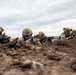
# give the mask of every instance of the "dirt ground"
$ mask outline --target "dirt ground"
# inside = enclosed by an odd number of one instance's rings
[[[39,48],[35,49],[25,48],[24,46],[19,48],[15,48],[1,47],[0,45],[0,75],[76,75],[76,59],[75,61],[76,57],[76,38],[68,40],[60,40],[53,43],[48,43],[44,44],[43,43],[41,47],[36,46]],[[41,63],[43,65],[43,69],[41,73],[40,74],[37,70],[30,68],[21,67],[19,64],[21,62],[29,60],[27,59]]]

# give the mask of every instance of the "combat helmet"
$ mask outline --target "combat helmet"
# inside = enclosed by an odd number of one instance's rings
[[[4,30],[1,26],[0,28],[0,32],[3,32]]]
[[[27,28],[25,28],[22,32],[23,37],[25,35],[32,35],[33,33],[31,29]]]
[[[69,28],[63,28],[63,31],[66,32],[70,32],[72,30]]]
[[[41,31],[37,34],[40,36],[45,36],[45,33]]]

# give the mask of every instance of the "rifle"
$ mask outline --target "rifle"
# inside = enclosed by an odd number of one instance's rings
[[[0,43],[3,44],[8,43],[10,38],[12,38],[5,35],[0,35]]]
[[[48,40],[47,41],[52,43],[52,39],[54,39],[54,37],[52,36],[48,37],[47,36]]]

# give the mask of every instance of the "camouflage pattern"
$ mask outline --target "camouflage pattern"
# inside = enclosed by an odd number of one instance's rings
[[[36,42],[37,42],[37,41],[42,44],[43,43],[47,42],[51,42],[52,44],[52,39],[54,39],[54,37],[52,36],[49,37],[45,36],[45,33],[40,31],[37,36],[36,34],[33,38],[36,38],[40,39],[36,41],[37,40],[35,39],[35,42],[33,39],[34,44]]]
[[[1,44],[5,44],[9,42],[11,40],[8,40],[12,37],[8,37],[5,33],[3,34],[1,33],[5,30],[1,27],[0,28],[0,42]]]
[[[48,39],[46,35],[45,37],[45,33],[41,31],[37,34],[39,35],[35,35],[34,38],[37,38],[39,39],[40,44],[41,43],[47,42]],[[35,39],[35,41],[32,42],[36,42],[36,40],[38,41],[37,39]]]
[[[25,28],[22,32],[22,37],[19,38],[18,41],[19,44],[23,44],[24,40],[26,43],[26,44],[30,44],[31,42],[32,35],[33,33],[31,29],[27,28]]]
[[[10,42],[14,41],[15,38],[10,38],[9,40]]]
[[[25,41],[32,38],[32,34],[33,34],[32,30],[28,28],[25,28],[22,32],[22,37],[19,39]]]
[[[33,43],[36,45],[41,45],[40,41],[41,40],[37,38],[33,38]]]
[[[4,30],[1,26],[0,28],[0,32],[3,32]]]
[[[43,36],[39,37],[41,43],[44,43],[48,41],[48,37],[46,36],[41,37]]]
[[[15,42],[13,41],[20,39],[18,37],[16,38],[10,38],[9,41],[11,42]]]
[[[70,28],[63,28],[63,30],[64,32],[60,34],[60,38],[63,39],[71,39],[75,37],[76,37],[76,30],[74,30]]]
[[[51,42],[61,39],[69,39],[75,37],[76,37],[76,30],[74,30],[70,28],[63,28],[63,32],[59,35],[61,36],[55,36],[47,37],[44,32],[40,31],[37,36],[36,34],[33,38],[32,35],[33,33],[31,29],[27,28],[25,28],[22,32],[22,37],[18,38],[20,39],[12,38],[11,38],[5,35],[5,33],[3,34],[1,33],[5,30],[1,27],[0,28],[0,40],[1,42],[5,40],[4,44],[7,40],[10,42],[14,42],[15,39],[16,41],[17,39],[18,43],[22,43],[23,41],[27,43],[28,44],[41,45],[43,43],[47,42]]]
[[[19,45],[20,44],[23,44],[24,41],[25,41],[25,42],[30,44],[31,43],[30,40],[32,39],[23,40],[25,39],[22,37],[21,36],[18,40]]]
[[[25,35],[32,35],[33,33],[31,29],[27,28],[25,28],[22,33],[23,37]]]
[[[41,31],[38,33],[38,36],[45,36],[45,33]]]
[[[60,39],[65,39],[66,38],[66,34],[64,32],[60,34]]]
[[[70,32],[71,29],[69,28],[63,28],[63,31],[66,32]]]
[[[24,39],[25,38],[21,37],[20,36],[19,41],[24,41]]]
[[[68,28],[63,28],[64,33],[63,31],[60,35],[60,39],[67,39],[70,35],[70,31],[72,31],[72,29]]]
[[[73,37],[76,37],[76,30],[72,30],[70,31],[70,35],[73,39]]]

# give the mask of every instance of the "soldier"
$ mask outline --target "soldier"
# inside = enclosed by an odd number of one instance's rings
[[[21,42],[25,41],[25,42],[30,44],[31,42],[32,35],[33,33],[31,29],[27,28],[25,28],[22,32],[22,36],[18,41],[19,44],[20,42],[23,46],[23,43]]]
[[[70,35],[70,30],[72,29],[68,28],[63,28],[63,30],[64,32],[60,34],[60,38],[63,39],[67,39]]]
[[[4,30],[1,26],[0,28],[0,35],[2,35],[2,33]]]
[[[31,38],[33,33],[31,29],[27,28],[23,30],[22,34],[24,41],[25,41]]]
[[[3,44],[8,43],[10,38],[11,37],[6,36],[4,32],[4,34],[1,33],[5,30],[1,27],[0,28],[0,43]]]
[[[35,35],[34,38],[36,38],[35,41],[34,40],[33,41],[35,43],[35,42],[39,44],[41,43],[42,44],[42,43],[51,42],[52,43],[52,39],[54,39],[51,35],[50,37],[45,36],[45,33],[41,31],[39,32],[38,35]],[[38,38],[38,39],[37,38]],[[37,40],[36,40],[37,39]]]
[[[47,41],[47,37],[45,36],[44,32],[41,31],[37,34],[39,35],[34,35],[36,36],[32,37],[31,42],[35,45],[40,45],[45,42]]]
[[[46,35],[45,37],[45,33],[41,31],[40,31],[37,36],[38,36],[38,38],[40,41],[40,43],[43,43],[47,42],[48,39]]]
[[[3,40],[3,36],[2,38],[3,34],[1,33],[5,30],[1,27],[0,28],[0,43],[4,42],[1,40]]]

